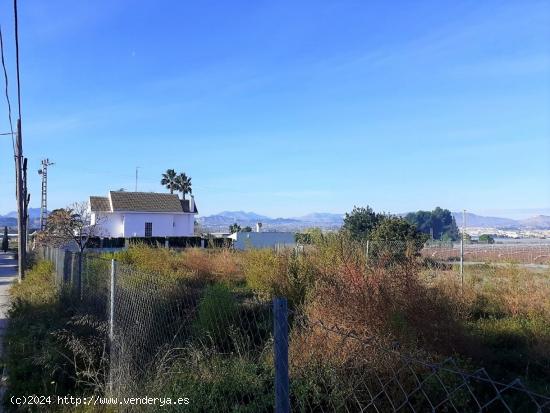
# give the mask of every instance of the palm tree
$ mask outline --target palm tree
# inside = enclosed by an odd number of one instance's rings
[[[173,194],[174,190],[178,190],[178,185],[176,181],[177,175],[174,169],[167,169],[166,173],[162,173],[161,185],[165,185],[167,189],[169,189],[171,194]]]
[[[184,201],[185,199],[185,195],[189,193],[190,195],[192,192],[192,188],[191,177],[186,177],[188,176],[184,173],[180,173],[175,179],[177,185],[176,189],[180,192],[182,192],[183,198]]]

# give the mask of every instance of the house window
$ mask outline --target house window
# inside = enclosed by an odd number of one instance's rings
[[[152,223],[148,222],[146,222],[145,225],[145,237],[152,237]]]

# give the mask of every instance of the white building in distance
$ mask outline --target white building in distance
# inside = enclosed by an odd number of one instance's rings
[[[122,237],[126,238],[135,237],[178,237],[194,235],[194,217],[198,212],[193,196],[187,200],[181,200],[177,194],[138,192],[110,191],[107,197],[95,196],[90,196],[89,204],[91,215],[91,222],[93,226],[98,219],[99,235],[103,237]]]
[[[295,234],[291,232],[260,232],[238,232],[231,234],[228,238],[233,239],[233,247],[238,250],[272,248],[277,248],[296,247]]]

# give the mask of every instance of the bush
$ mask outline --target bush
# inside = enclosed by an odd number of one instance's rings
[[[82,316],[73,302],[70,293],[55,287],[53,264],[41,260],[28,271],[22,283],[14,284],[11,290],[12,303],[8,313],[9,321],[4,340],[5,349],[3,359],[9,374],[7,391],[4,398],[5,409],[11,410],[15,407],[8,402],[11,396],[27,396],[32,394],[65,395],[93,394],[100,389],[104,382],[104,368],[102,363],[105,359],[102,351],[105,338],[105,325],[91,314]]]
[[[275,251],[268,249],[250,249],[243,252],[243,269],[246,280],[248,286],[259,294],[264,296],[271,297],[277,295],[282,295],[286,288],[286,281],[284,275],[281,271],[281,263]]]
[[[190,404],[183,409],[175,407],[172,411],[168,406],[167,411],[212,412],[233,412],[250,413],[273,412],[273,370],[264,363],[234,355],[228,357],[206,351],[190,348],[185,355],[171,365],[167,373],[160,374],[151,387],[151,392],[159,397],[170,397],[174,400],[180,397],[186,397],[190,398]]]
[[[203,340],[211,341],[215,346],[226,350],[230,348],[230,332],[234,325],[236,320],[238,309],[236,301],[228,287],[219,283],[207,287],[204,292],[200,300],[198,307],[197,317],[194,323],[194,329],[196,336]]]

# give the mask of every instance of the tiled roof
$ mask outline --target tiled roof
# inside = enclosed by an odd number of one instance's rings
[[[160,212],[175,213],[190,212],[190,200],[180,200],[178,195],[174,194],[164,193],[136,192],[114,191],[110,191],[109,197],[90,196],[90,205],[92,211],[103,211],[150,212]],[[193,213],[199,213],[195,204]]]
[[[110,196],[113,208],[113,211],[128,211],[151,212],[183,212],[182,206],[179,198],[177,194],[159,193],[135,192],[111,191]]]
[[[90,206],[92,211],[98,211],[103,212],[112,210],[111,209],[109,199],[106,197],[94,196],[90,196]]]

